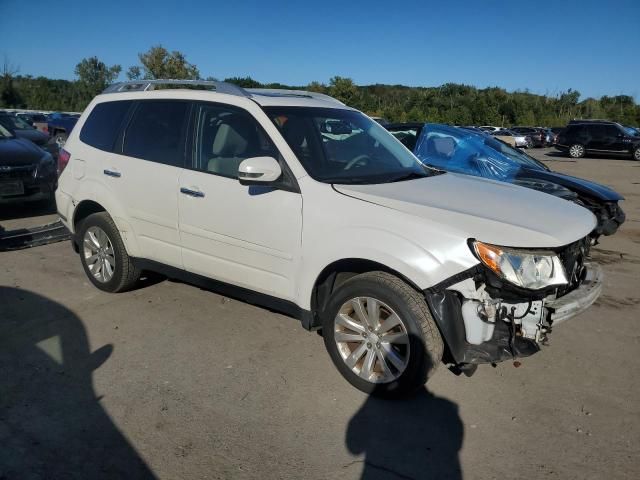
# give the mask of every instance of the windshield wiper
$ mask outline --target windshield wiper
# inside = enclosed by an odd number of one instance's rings
[[[428,173],[408,172],[409,173],[404,173],[398,176],[388,179],[389,183],[393,182],[397,182],[423,178],[430,176]]]

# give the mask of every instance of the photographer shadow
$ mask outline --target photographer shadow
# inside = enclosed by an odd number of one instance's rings
[[[118,429],[100,404],[92,386],[92,373],[110,357],[113,349],[111,345],[106,345],[91,353],[84,325],[77,316],[61,305],[34,293],[20,289],[0,286],[0,478],[4,480],[40,478],[71,478],[86,479],[117,478],[148,479],[155,478],[151,471]]]
[[[456,404],[444,398],[433,395],[426,388],[422,388],[414,395],[404,400],[386,400],[370,395],[349,423],[346,435],[346,446],[352,454],[365,455],[361,480],[435,479],[462,479],[459,452],[462,446],[464,430]]]

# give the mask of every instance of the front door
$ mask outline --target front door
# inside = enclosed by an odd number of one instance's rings
[[[182,171],[179,181],[178,211],[184,268],[188,271],[287,300],[294,300],[294,267],[301,247],[302,211],[302,198],[299,193],[266,187],[240,185],[237,179],[238,166],[243,159],[259,156],[270,156],[281,160],[278,151],[253,116],[241,108],[204,102],[196,107],[193,137],[193,168]]]

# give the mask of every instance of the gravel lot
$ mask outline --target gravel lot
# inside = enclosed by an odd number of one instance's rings
[[[473,377],[456,377],[442,366],[426,389],[410,401],[392,402],[370,399],[348,385],[334,369],[318,335],[304,331],[294,319],[180,283],[151,279],[146,287],[125,294],[109,295],[92,288],[68,242],[0,254],[0,479],[59,478],[141,478],[194,479],[209,478],[374,479],[507,478],[608,479],[637,478],[640,474],[640,329],[640,163],[626,160],[567,159],[547,149],[531,151],[555,169],[610,185],[626,196],[627,222],[616,236],[604,239],[592,254],[605,268],[606,286],[596,306],[553,331],[551,345],[516,368],[510,363],[481,367]],[[55,218],[48,211],[0,209],[0,225],[6,230],[43,223]]]

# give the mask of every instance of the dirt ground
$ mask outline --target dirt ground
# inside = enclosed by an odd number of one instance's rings
[[[607,277],[603,295],[592,309],[553,330],[550,345],[515,369],[511,363],[481,367],[473,377],[457,377],[442,366],[425,390],[410,400],[394,402],[371,399],[349,386],[334,369],[318,334],[305,332],[293,319],[178,282],[151,280],[143,288],[120,295],[105,294],[91,286],[68,242],[0,254],[0,479],[88,478],[243,479],[431,479],[454,478],[477,479],[640,479],[640,290],[640,163],[626,160],[581,159],[574,161],[547,150],[532,151],[554,169],[610,185],[625,196],[626,223],[615,236],[603,239],[592,255],[604,268]],[[1,208],[0,225],[7,230],[43,223],[56,217],[45,210]]]

